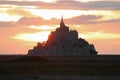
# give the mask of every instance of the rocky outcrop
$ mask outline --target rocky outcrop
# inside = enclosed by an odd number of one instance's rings
[[[95,49],[93,44],[89,44],[85,39],[79,38],[78,37],[78,32],[75,30],[69,30],[69,27],[64,24],[63,19],[62,17],[61,21],[59,29],[58,27],[54,32],[53,30],[49,36],[47,41],[42,43],[38,43],[37,46],[36,46],[32,49],[28,51],[28,55],[31,55],[36,56],[34,55],[38,56],[36,55],[47,56],[65,56],[69,55],[73,56],[72,55],[76,56],[80,55],[78,56],[83,55],[96,55],[97,53]]]

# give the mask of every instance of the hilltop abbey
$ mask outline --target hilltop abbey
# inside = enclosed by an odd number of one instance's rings
[[[97,51],[95,49],[93,44],[89,44],[85,39],[79,38],[78,37],[78,32],[75,30],[69,30],[69,27],[64,24],[63,17],[61,18],[60,27],[58,28],[54,31],[53,30],[49,36],[47,41],[43,43],[38,43],[37,46],[36,46],[32,49],[28,51],[28,55],[35,56],[73,56],[88,55],[97,55]]]

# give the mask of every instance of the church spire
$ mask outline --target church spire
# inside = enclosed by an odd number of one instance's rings
[[[63,20],[63,16],[62,14],[61,19],[60,27],[64,27],[65,25]]]
[[[61,22],[65,22],[63,20],[63,14],[61,17]]]

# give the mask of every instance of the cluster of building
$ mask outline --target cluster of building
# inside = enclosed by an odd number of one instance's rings
[[[79,38],[78,37],[78,32],[75,30],[69,30],[69,27],[64,24],[63,17],[62,17],[60,25],[61,26],[54,31],[53,30],[49,36],[47,41],[42,43],[38,43],[37,46],[36,46],[32,49],[28,51],[28,55],[35,56],[75,56],[88,55],[86,56],[93,55],[97,55],[97,51],[95,49],[93,44],[89,44],[85,39]]]

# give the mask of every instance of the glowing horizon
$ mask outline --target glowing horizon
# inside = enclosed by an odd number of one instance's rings
[[[65,0],[67,1],[59,0],[19,0],[15,1],[11,0],[2,0],[0,4],[0,29],[1,29],[0,33],[1,39],[0,44],[4,46],[0,46],[0,53],[21,53],[25,54],[27,51],[27,49],[31,48],[35,43],[40,42],[46,41],[50,32],[55,30],[55,29],[59,27],[60,19],[61,19],[61,15],[63,15],[65,24],[69,26],[70,30],[77,30],[79,35],[79,37],[83,38],[89,41],[89,43],[93,43],[96,47],[96,50],[100,52],[101,53],[114,53],[119,54],[120,52],[119,46],[120,34],[120,5],[119,7],[120,0],[109,0],[111,1],[105,0]],[[11,48],[7,45],[11,45],[12,48]],[[18,44],[18,47],[13,46]],[[7,49],[9,51],[6,51],[6,47]]]
[[[18,34],[12,38],[14,38],[20,40],[28,41],[33,42],[41,42],[41,43],[47,40],[50,33],[51,32],[46,31],[46,33],[44,30],[43,32],[31,33],[22,33]]]

